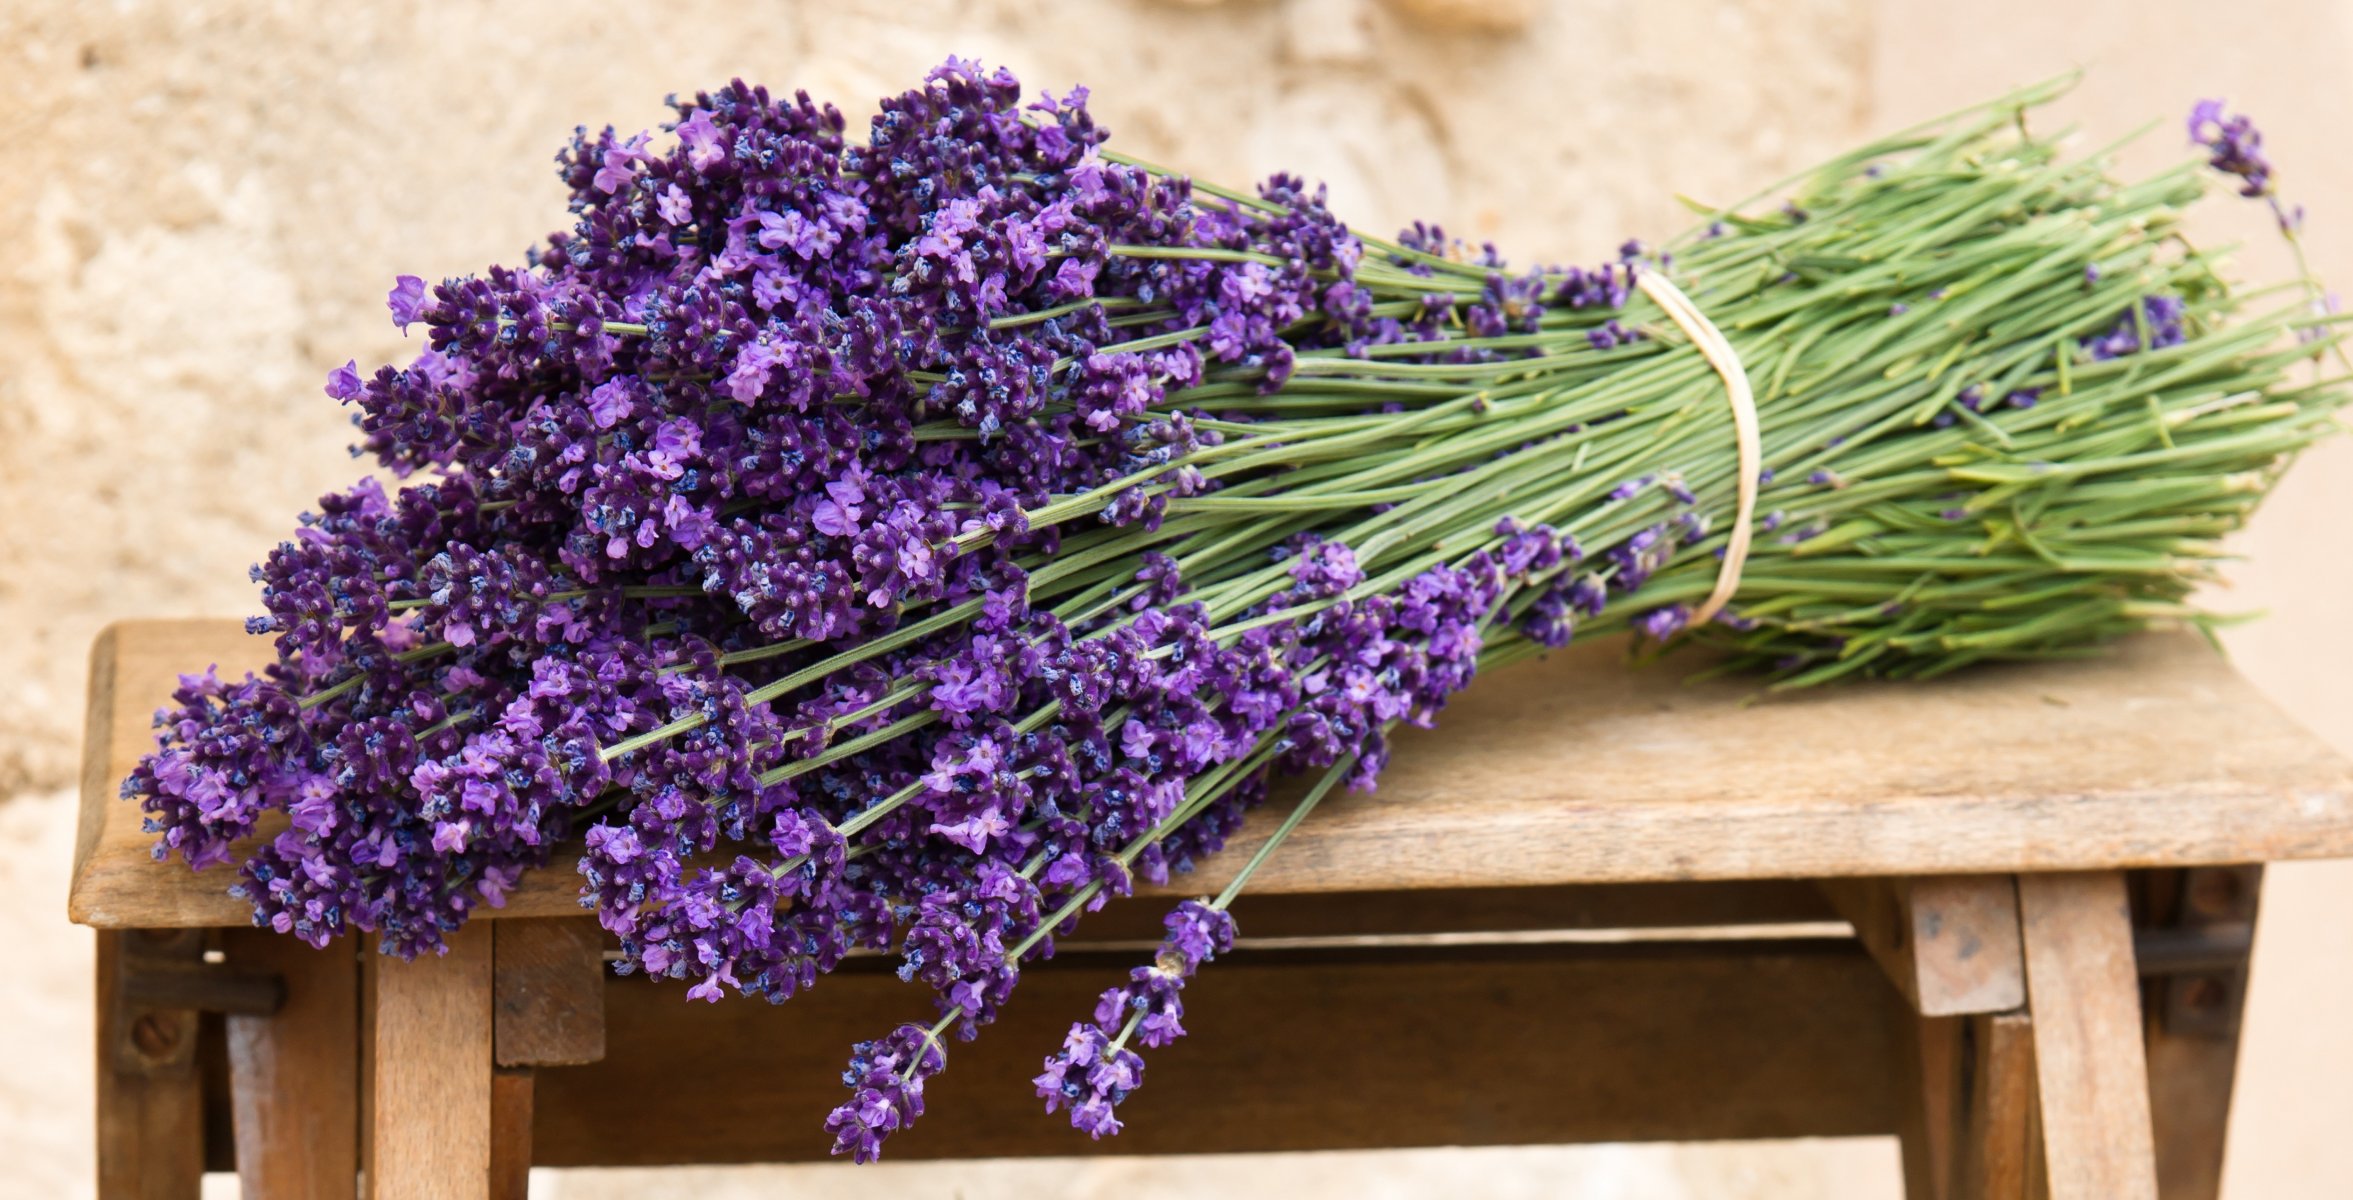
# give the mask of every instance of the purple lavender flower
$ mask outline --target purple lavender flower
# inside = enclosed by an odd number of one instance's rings
[[[903,1025],[885,1038],[856,1045],[843,1080],[853,1091],[853,1098],[833,1110],[824,1123],[827,1132],[835,1135],[834,1154],[850,1154],[856,1163],[877,1161],[885,1138],[910,1124],[924,1112],[924,1091],[928,1080],[945,1068],[945,1049],[923,1026]]]
[[[401,328],[423,323],[428,345],[404,366],[332,372],[328,394],[353,406],[366,453],[408,488],[366,482],[332,496],[254,571],[280,661],[260,678],[189,680],[127,792],[144,801],[160,852],[208,866],[283,818],[240,868],[256,921],[315,943],[373,930],[392,954],[437,953],[446,934],[559,854],[575,854],[582,901],[621,945],[617,970],[676,981],[689,998],[791,997],[859,948],[897,952],[902,978],[931,990],[941,1019],[858,1047],[827,1130],[862,1162],[920,1114],[946,1031],[975,1036],[1076,916],[1217,851],[1277,775],[1345,765],[1345,783],[1372,787],[1398,722],[1429,725],[1506,630],[1557,646],[1623,604],[1706,532],[1707,517],[1687,510],[1585,556],[1559,528],[1485,516],[1403,572],[1390,545],[1355,545],[1287,515],[1229,546],[1192,531],[1199,498],[1246,498],[1205,452],[1257,434],[1249,407],[1344,358],[1463,366],[1558,352],[1524,344],[1572,310],[1592,347],[1624,348],[1635,262],[1514,272],[1496,254],[1418,227],[1374,263],[1317,189],[1286,175],[1233,202],[1107,157],[1082,90],[1026,101],[1010,74],[954,59],[882,108],[856,141],[836,109],[737,83],[680,102],[670,135],[580,132],[558,162],[577,219],[513,268],[427,285],[402,275],[387,301]],[[1094,1136],[1113,1133],[1149,1050],[1183,1035],[1182,983],[1234,940],[1224,909],[1193,900],[1169,915],[1166,941],[1048,1061],[1039,1094]],[[1611,495],[1648,504],[1646,475]],[[1672,477],[1660,487],[1685,507],[1698,497]]]
[[[2205,99],[2194,106],[2187,123],[2190,142],[2210,150],[2209,165],[2216,170],[2242,180],[2240,194],[2249,198],[2269,194],[2271,166],[2262,154],[2262,136],[2247,116],[2226,114],[2222,99]]]
[[[402,275],[396,279],[395,287],[388,293],[387,302],[395,323],[405,333],[410,325],[425,319],[426,294],[424,281],[418,276]]]
[[[1074,1023],[1062,1049],[1047,1058],[1044,1071],[1033,1080],[1038,1095],[1045,1100],[1049,1114],[1067,1105],[1073,1127],[1095,1139],[1119,1133],[1123,1127],[1115,1114],[1116,1107],[1142,1082],[1143,1064],[1139,1055],[1112,1044],[1111,1038],[1097,1025]]]
[[[1045,1060],[1043,1071],[1033,1082],[1049,1113],[1067,1106],[1073,1126],[1096,1140],[1121,1131],[1115,1108],[1142,1083],[1143,1061],[1124,1046],[1132,1038],[1147,1048],[1161,1048],[1183,1036],[1181,988],[1199,966],[1232,947],[1236,929],[1229,913],[1204,901],[1182,902],[1166,919],[1167,935],[1153,963],[1133,970],[1129,984],[1104,992],[1091,1022],[1073,1025],[1063,1046]]]
[[[1664,642],[1688,626],[1690,613],[1684,605],[1676,604],[1652,610],[1636,619],[1635,626],[1646,637],[1654,641]]]
[[[1645,475],[1620,484],[1608,493],[1608,499],[1615,501],[1624,501],[1631,500],[1654,481],[1655,476]]]
[[[2188,337],[2184,326],[2188,308],[2180,297],[2167,293],[2157,293],[2142,297],[2134,309],[2125,312],[2107,332],[2082,339],[2081,344],[2093,360],[2105,360],[2182,344]]]
[[[330,372],[324,389],[328,396],[339,401],[348,401],[360,393],[362,380],[354,360]]]

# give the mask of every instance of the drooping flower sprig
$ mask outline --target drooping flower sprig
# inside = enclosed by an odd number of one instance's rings
[[[329,498],[256,571],[278,659],[257,679],[188,678],[125,794],[145,804],[161,857],[239,867],[257,921],[318,944],[358,930],[399,955],[424,953],[529,871],[566,864],[631,971],[783,1003],[860,947],[895,953],[936,1013],[857,1047],[827,1131],[862,1161],[919,1116],[951,1035],[973,1038],[1084,913],[1214,854],[1281,777],[1313,780],[1226,893],[1177,906],[1164,944],[1046,1059],[1037,1094],[1096,1137],[1182,1026],[1184,982],[1235,944],[1234,895],[1328,793],[1374,785],[1398,722],[1426,725],[1474,675],[1586,636],[1710,642],[1793,687],[1855,673],[1926,676],[1983,659],[2072,653],[2155,620],[2205,621],[2185,597],[2288,459],[2331,426],[2338,381],[2299,373],[2336,335],[2294,303],[2250,313],[2176,228],[2201,164],[2127,183],[2023,130],[2038,88],[1842,156],[1766,216],[1732,206],[1658,251],[1632,242],[1597,267],[1517,269],[1424,226],[1386,242],[1350,231],[1303,182],[1279,175],[1251,194],[1206,186],[1110,150],[1080,90],[1026,102],[1011,75],[952,59],[850,141],[837,111],[738,83],[684,102],[663,137],[581,133],[559,160],[576,219],[515,269],[392,289],[393,318],[427,339],[413,363],[329,377],[398,492],[370,480]],[[1671,277],[1739,349],[1764,426],[1759,533],[1730,610],[1689,627],[1715,580],[1742,468],[1714,371],[1635,283],[1647,271]],[[2191,133],[2253,195],[2275,195],[2253,126],[2202,107]]]

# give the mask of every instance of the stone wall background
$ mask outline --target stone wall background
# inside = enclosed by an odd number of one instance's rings
[[[949,52],[1010,64],[1034,85],[1095,84],[1098,111],[1127,151],[1233,183],[1283,167],[1330,183],[1338,210],[1372,231],[1428,217],[1527,259],[1578,260],[1682,225],[1674,195],[1739,195],[1867,135],[2083,63],[2093,71],[2066,111],[2100,141],[2162,119],[2136,152],[2145,166],[2182,153],[2177,118],[2197,96],[2223,94],[2262,117],[2287,185],[2314,208],[2312,242],[2323,273],[2353,281],[2353,163],[2333,141],[2349,112],[2338,81],[2353,58],[2353,7],[2342,0],[2257,0],[2222,9],[2173,3],[1870,4],[1863,0],[993,0],[595,6],[536,0],[335,7],[256,0],[17,0],[0,11],[0,230],[0,670],[0,925],[17,951],[0,991],[0,1193],[68,1196],[88,1187],[87,936],[60,917],[86,645],[103,622],[130,614],[243,614],[256,606],[245,572],[314,497],[354,476],[343,414],[317,390],[331,365],[406,354],[380,303],[395,273],[438,278],[508,259],[564,218],[550,158],[575,124],[645,128],[663,118],[662,97],[740,76],[836,101],[856,120]],[[1226,1189],[1413,1195],[1474,1175],[1487,1195],[1896,1195],[1892,1145],[1803,1143],[1758,1148],[1483,1151],[1064,1167],[893,1168],[861,1185],[879,1194],[1191,1195]],[[2353,994],[2353,869],[2304,865],[2272,873],[2232,1154],[2232,1196],[2343,1196],[2353,1178],[2353,1039],[2334,1018]],[[2353,442],[2316,453],[2249,534],[2225,605],[2272,611],[2231,639],[2243,669],[2313,726],[2353,750],[2353,626],[2338,615],[2353,578]],[[2285,269],[2258,213],[2215,212],[2212,239],[2245,238],[2250,275]],[[546,1182],[565,1197],[651,1193],[654,1179],[575,1173]],[[702,1173],[709,1194],[755,1194],[803,1172]]]

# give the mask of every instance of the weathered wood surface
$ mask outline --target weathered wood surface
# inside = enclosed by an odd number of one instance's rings
[[[1841,920],[1814,884],[1798,880],[1723,880],[1682,883],[1574,884],[1527,888],[1478,888],[1300,893],[1244,892],[1232,907],[1245,936],[1254,942],[1304,938],[1396,938],[1472,932],[1486,934],[1723,929],[1727,927],[1811,925]],[[1056,939],[1062,946],[1114,941],[1158,943],[1164,935],[1165,903],[1115,904],[1086,918],[1072,934]]]
[[[558,919],[500,921],[495,927],[494,1010],[494,1059],[500,1067],[571,1065],[597,1061],[605,1049],[603,952],[606,936],[593,918],[573,917]]]
[[[2117,871],[2020,876],[2019,895],[2048,1193],[2052,1200],[2158,1200],[2149,1088],[2131,923],[2124,879]]]
[[[247,1200],[282,1200],[351,1194],[358,1169],[359,980],[362,968],[353,945],[344,942],[324,952],[266,929],[226,930],[223,940],[226,958],[237,966],[276,972],[285,980],[285,1004],[270,1016],[230,1015],[225,1024],[237,1168]]]
[[[1896,1020],[1898,1062],[1893,1064],[1899,1103],[1898,1134],[1905,1200],[1949,1200],[1949,1179],[1954,1147],[1954,1114],[1964,1082],[1957,1060],[1962,1018],[1920,1016],[1904,1001]]]
[[[488,1192],[490,1200],[528,1200],[529,1174],[533,1159],[532,1130],[533,1117],[534,1071],[531,1067],[499,1067],[491,1077],[490,1174]]]
[[[2222,1194],[2220,1186],[2237,1065],[2238,1038],[2235,1027],[2226,1038],[2170,1032],[2152,1021],[2146,1050],[2151,1082],[2152,1116],[2160,1194],[2164,1200],[2214,1200]],[[2228,993],[2228,1002],[2235,1005],[2243,1000],[2244,990]]]
[[[485,1195],[491,1175],[494,926],[475,924],[450,935],[447,953],[406,962],[377,953],[370,938],[363,981],[361,1124],[362,1200]]]
[[[1901,1006],[1871,961],[1846,939],[1698,947],[1496,947],[1406,951],[1239,952],[1205,969],[1186,986],[1185,1039],[1147,1055],[1147,1083],[1120,1108],[1127,1132],[1095,1143],[1031,1100],[1040,1061],[1136,961],[1132,953],[1066,953],[1027,971],[1020,991],[979,1041],[950,1043],[948,1067],[926,1089],[931,1115],[890,1140],[891,1158],[1173,1153],[1888,1134],[1894,1131],[1893,1022]],[[535,1070],[534,1160],[548,1166],[825,1160],[823,1117],[848,1095],[838,1079],[851,1045],[931,1012],[923,997],[871,959],[840,969],[786,1005],[688,1002],[681,989],[629,976],[608,984],[608,1056],[596,1065]]]
[[[2025,1003],[2025,987],[2014,882],[2010,876],[1982,875],[1891,879],[1825,880],[1822,889],[1917,1013],[1929,1017],[2007,1011]]]
[[[1916,1059],[1906,1062],[1912,1094],[1906,1096],[1901,1130],[1906,1200],[2026,1200],[2030,1194],[2029,1163],[2040,1148],[2032,1139],[2036,1084],[2031,1018],[2022,1011],[1913,1018],[1909,1051],[1917,1051]]]
[[[2227,960],[2203,970],[2145,981],[2147,1052],[2159,1189],[2163,1200],[2215,1200],[2219,1196],[2254,929],[2260,904],[2262,869],[2211,868],[2147,873],[2135,880],[2146,923],[2181,933],[2245,935]]]
[[[2032,1141],[2036,1082],[2032,1021],[2023,1011],[1959,1018],[1964,1084],[1955,1116],[1950,1197],[1959,1200],[2022,1200],[2029,1193],[2030,1162],[2037,1148]]]
[[[2353,855],[2353,768],[2257,695],[2212,651],[2186,634],[2137,638],[2092,661],[1989,667],[1932,683],[1835,687],[1761,702],[1753,679],[1685,683],[1690,658],[1629,670],[1608,644],[1578,648],[1483,679],[1445,712],[1441,732],[1407,731],[1376,794],[1334,797],[1252,882],[1266,892],[1541,886],[1571,882],[1949,874],[2259,861]],[[95,646],[82,819],[69,910],[76,921],[107,927],[243,924],[246,907],[225,895],[229,872],[202,876],[151,862],[136,806],[116,800],[117,783],[152,742],[148,719],[182,670],[249,668],[266,657],[268,644],[225,621],[134,621],[110,627]],[[534,874],[496,917],[575,915],[576,876],[557,869]],[[1176,893],[1216,888],[1279,814],[1264,812]]]
[[[191,1010],[152,1008],[125,996],[125,978],[146,966],[201,962],[204,934],[196,930],[102,931],[98,934],[96,982],[96,1177],[98,1194],[106,1200],[197,1200],[204,1168],[205,1111],[198,1060],[199,1014]]]

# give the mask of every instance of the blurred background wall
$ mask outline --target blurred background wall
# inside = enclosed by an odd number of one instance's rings
[[[0,994],[0,1192],[70,1196],[88,1188],[88,934],[61,919],[86,646],[103,622],[126,615],[242,615],[257,606],[244,572],[316,495],[353,477],[344,415],[318,389],[330,366],[408,354],[380,305],[395,273],[440,277],[510,260],[565,217],[550,158],[576,123],[643,129],[663,119],[662,97],[741,77],[839,102],[855,121],[951,51],[1013,66],[1032,86],[1096,85],[1096,110],[1131,153],[1231,182],[1286,168],[1330,183],[1336,209],[1371,231],[1429,217],[1526,260],[1580,261],[1681,227],[1675,194],[1728,198],[1885,129],[2081,64],[2091,74],[2062,112],[2102,142],[2156,120],[2127,162],[2150,167],[2185,154],[2179,119],[2196,97],[2222,94],[2261,119],[2285,186],[2314,210],[2310,241],[2323,274],[2353,281],[2353,159],[2342,151],[2353,7],[2344,1],[1867,3],[1863,0],[971,0],[863,0],[603,6],[523,0],[333,7],[262,0],[13,0],[0,14],[0,494],[0,942],[12,949]],[[825,1180],[854,1194],[1179,1196],[1227,1191],[1404,1196],[1479,1183],[1480,1195],[1890,1197],[1899,1193],[1892,1142],[1322,1155],[1313,1159],[917,1167]],[[2240,1199],[2353,1195],[2353,1032],[2338,1018],[2353,998],[2353,868],[2307,864],[2271,873],[2226,1188]],[[2242,669],[2314,729],[2353,750],[2353,626],[2340,613],[2353,584],[2353,441],[2313,454],[2248,535],[2218,606],[2270,612],[2229,639]],[[2205,241],[2245,239],[2245,274],[2276,278],[2287,266],[2259,211],[2219,200],[2201,215]],[[812,1181],[799,1169],[698,1175],[697,1194],[753,1194]],[[653,1193],[652,1178],[575,1175],[545,1181],[564,1197]]]

